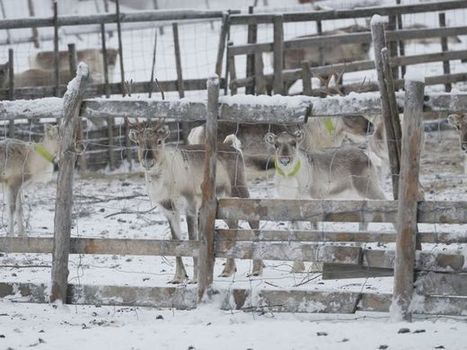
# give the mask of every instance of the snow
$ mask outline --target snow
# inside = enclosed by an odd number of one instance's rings
[[[310,97],[302,96],[292,96],[272,95],[274,96],[262,95],[257,96],[251,95],[235,95],[233,96],[221,96],[219,99],[220,102],[230,106],[237,105],[246,105],[255,106],[259,105],[266,106],[276,106],[281,105],[291,109],[297,108],[301,108],[306,107],[311,100]]]
[[[375,26],[375,25],[383,23],[387,23],[387,19],[386,18],[381,16],[377,14],[376,14],[372,16],[370,23],[371,26]]]
[[[423,72],[414,70],[411,70],[405,74],[404,79],[407,81],[412,81],[425,83],[425,76]]]

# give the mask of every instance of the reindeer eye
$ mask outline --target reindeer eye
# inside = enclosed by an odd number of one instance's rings
[[[162,144],[162,140],[157,140],[157,145],[161,145]]]

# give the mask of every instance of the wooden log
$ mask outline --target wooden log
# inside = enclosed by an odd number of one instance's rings
[[[397,42],[392,42],[392,41],[388,43],[388,48],[389,52],[388,57],[398,57]],[[388,17],[388,24],[386,29],[389,30],[396,30],[396,16],[393,15]],[[398,68],[396,67],[392,67],[391,77],[394,80],[399,78],[398,72]]]
[[[202,202],[199,214],[199,227],[200,239],[198,266],[199,273],[198,286],[198,298],[200,301],[205,298],[205,293],[210,289],[213,279],[215,258],[214,249],[214,238],[216,214],[217,210],[216,193],[216,174],[217,152],[217,130],[219,90],[219,81],[217,76],[208,79],[207,85],[208,89],[208,100],[206,124],[206,149],[204,167],[204,178],[201,186],[202,192]]]
[[[216,240],[241,241],[248,241],[258,239],[265,241],[278,241],[329,242],[370,242],[391,243],[396,241],[396,234],[389,232],[360,232],[338,231],[300,231],[278,230],[220,229],[216,231]],[[467,237],[461,234],[445,232],[420,232],[421,243],[462,244],[467,243]]]
[[[32,38],[34,45],[34,46],[36,49],[40,47],[39,36],[38,30],[36,27],[32,27]],[[29,16],[34,18],[35,16],[35,11],[34,7],[33,2],[32,0],[28,0],[28,8]]]
[[[108,99],[110,97],[110,93],[109,80],[107,52],[106,39],[105,24],[101,24],[101,44],[103,61],[104,75],[104,83],[105,95]]]
[[[57,191],[55,207],[54,228],[54,238],[53,257],[51,277],[51,290],[50,301],[54,302],[58,300],[65,302],[66,298],[68,271],[68,260],[72,219],[73,187],[73,171],[76,158],[75,143],[77,128],[79,121],[79,111],[83,93],[89,77],[88,68],[86,64],[82,63],[78,66],[77,75],[69,85],[69,89],[63,99],[63,105],[64,115],[60,129],[61,142],[58,153],[59,165],[59,170],[57,184]]]
[[[121,22],[122,20],[120,12],[120,2],[119,0],[115,0],[116,8],[116,19],[117,27],[118,47],[119,53],[120,73],[121,93],[124,98],[126,94],[125,90],[125,78],[124,65],[123,48],[122,39]]]
[[[54,87],[55,91],[54,96],[59,97],[61,96],[60,89],[60,82],[59,59],[59,36],[58,13],[58,2],[54,0],[53,4],[54,22]]]
[[[134,239],[106,239],[84,238],[71,237],[70,242],[69,254],[92,254],[115,255],[159,256],[198,256],[198,241],[158,240]],[[39,253],[48,254],[53,252],[53,238],[23,237],[0,237],[0,251],[6,253]]]
[[[267,85],[263,72],[264,71],[264,67],[262,54],[256,54],[254,55],[255,63],[255,67],[254,65],[255,71],[254,76],[256,92],[257,95],[261,95],[266,93],[267,89],[266,85]]]
[[[424,81],[406,80],[405,88],[406,94],[402,143],[401,170],[397,223],[396,257],[393,294],[392,313],[395,318],[401,318],[405,320],[411,320],[410,304],[412,299],[414,276],[415,252],[415,244],[417,228],[417,210],[420,159],[422,135],[422,113],[424,93]]]
[[[303,90],[303,94],[309,96],[313,95],[312,94],[312,75],[310,69],[309,63],[306,61],[302,61],[301,65],[302,67],[302,74]]]
[[[11,101],[15,100],[15,90],[14,67],[14,53],[13,49],[9,48],[8,51],[8,92],[9,96],[8,97]],[[8,124],[8,137],[11,138],[15,138],[15,124],[14,120],[10,120]]]
[[[224,14],[224,11],[208,10],[197,10],[183,9],[177,10],[171,9],[169,10],[150,10],[134,12],[120,12],[120,16],[114,13],[89,15],[70,15],[58,17],[57,22],[58,26],[69,26],[116,23],[120,17],[120,22],[124,23],[145,22],[170,21],[195,20],[204,19],[221,19]],[[38,27],[50,27],[54,26],[54,22],[53,17],[43,17],[27,18],[19,18],[4,20],[0,20],[0,29],[10,29]],[[239,13],[239,11],[232,11],[232,13]]]
[[[227,67],[228,75],[226,75],[226,85],[228,81],[227,77],[230,77],[230,81],[234,81],[238,78],[236,78],[236,73],[235,56],[231,55],[231,49],[234,43],[230,42],[228,43],[227,58]],[[237,93],[237,88],[229,83],[230,90],[230,94],[232,95],[236,95]]]
[[[274,72],[273,85],[274,94],[279,94],[283,95],[287,92],[284,91],[284,83],[282,74],[283,66],[284,39],[283,24],[283,19],[282,15],[278,15],[273,18],[274,41],[273,42],[273,68]]]
[[[376,13],[382,16],[388,16],[402,14],[410,14],[437,11],[443,11],[457,9],[467,8],[467,4],[461,0],[453,0],[431,3],[423,3],[399,5],[364,7],[352,9],[333,10],[290,12],[284,14],[284,22],[297,22],[340,19],[352,19],[357,18],[370,17]],[[256,14],[254,15],[238,15],[232,16],[232,25],[243,25],[252,24],[271,23],[274,15],[270,14]]]
[[[184,93],[183,78],[181,62],[181,55],[179,39],[178,24],[174,22],[172,25],[173,34],[174,48],[175,60],[177,77],[178,89],[179,97],[184,99],[185,95]]]
[[[437,28],[419,29],[405,29],[397,31],[386,31],[386,39],[389,41],[394,41],[415,39],[419,39],[448,37],[462,35],[467,35],[467,26],[458,26],[456,27]]]
[[[335,263],[323,263],[322,272],[322,280],[337,279],[362,278],[385,277],[394,275],[393,269],[363,266],[359,265],[333,264]]]
[[[219,198],[217,219],[246,220],[291,221],[316,221],[345,222],[395,222],[398,205],[398,201],[376,200],[320,200],[259,199]],[[467,224],[467,203],[463,201],[454,202],[448,201],[423,201],[418,204],[418,223],[425,223]]]
[[[398,41],[399,51],[399,56],[401,57],[405,56],[405,45],[404,41]],[[397,28],[398,30],[402,30],[403,28],[402,16],[403,15],[399,14],[397,16]],[[401,67],[400,65],[400,75],[401,77],[405,76],[406,71],[406,67],[402,65]],[[401,0],[396,0],[396,2],[399,6],[401,4]]]
[[[381,97],[381,101],[382,117],[384,122],[389,159],[390,169],[392,176],[392,180],[393,198],[397,200],[399,182],[400,162],[400,153],[398,152],[397,145],[396,134],[394,130],[391,109],[389,100],[390,100],[389,94],[394,92],[389,92],[385,83],[384,66],[382,55],[382,49],[386,47],[386,43],[384,29],[384,23],[380,20],[373,20],[379,15],[375,15],[372,20],[371,27],[371,32],[373,41],[375,60],[379,90]]]
[[[448,46],[448,42],[447,37],[441,37],[441,49],[444,53],[449,51]],[[444,13],[439,13],[439,26],[443,28],[446,27],[446,14]],[[449,61],[443,61],[443,73],[446,74],[450,74],[450,66]],[[449,84],[445,84],[445,90],[446,92],[450,92],[452,88],[451,84],[447,83]]]
[[[430,271],[427,272],[420,272],[416,274],[417,278],[415,284],[417,294],[422,295],[432,295],[455,296],[460,296],[467,297],[467,273],[441,273]]]
[[[255,54],[247,55],[246,62],[246,77],[253,77],[255,74]],[[247,42],[250,44],[257,42],[257,25],[252,24],[248,26],[247,35]],[[255,85],[250,85],[246,87],[245,94],[255,94]],[[252,14],[254,10],[254,6],[249,6],[248,11],[249,14]]]
[[[222,75],[222,66],[224,53],[226,45],[227,37],[229,31],[230,23],[230,18],[229,14],[224,14],[222,18],[222,23],[220,33],[216,62],[215,72],[220,78]]]

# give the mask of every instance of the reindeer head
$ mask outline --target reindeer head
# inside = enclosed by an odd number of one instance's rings
[[[458,130],[459,132],[461,148],[467,155],[467,113],[462,113],[464,114],[452,114],[448,116],[448,122]]]
[[[286,132],[281,132],[280,134],[276,135],[270,132],[265,135],[264,139],[267,144],[272,145],[275,149],[275,162],[276,170],[280,173],[289,175],[293,173],[300,161],[298,155],[300,145],[304,137],[302,130],[298,130],[293,134]]]
[[[148,171],[162,163],[164,158],[165,141],[170,134],[170,131],[167,125],[161,121],[157,121],[152,127],[149,123],[141,124],[137,120],[137,124],[128,123],[130,127],[129,136],[130,140],[138,145],[138,158],[142,166]]]

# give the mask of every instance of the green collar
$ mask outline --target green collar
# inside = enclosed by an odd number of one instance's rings
[[[296,175],[299,171],[301,167],[301,163],[300,159],[297,161],[294,167],[291,172],[287,174],[280,168],[276,158],[275,163],[276,174],[277,174],[283,177],[292,177]]]
[[[54,155],[53,155],[41,144],[35,144],[34,148],[35,152],[41,156],[48,161],[52,163],[54,162]]]
[[[331,117],[326,117],[328,118],[324,118],[324,124],[325,128],[331,136],[332,135],[333,135],[335,131],[335,127],[333,123],[333,121]]]

